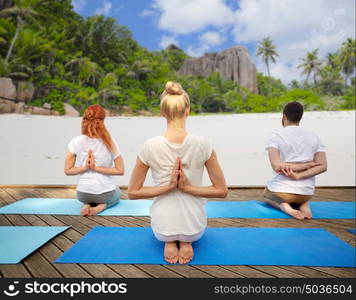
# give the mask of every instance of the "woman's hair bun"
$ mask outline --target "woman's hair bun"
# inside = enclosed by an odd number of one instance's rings
[[[183,90],[182,86],[178,83],[172,81],[168,81],[165,86],[165,90],[167,94],[176,95],[181,95],[183,94]]]
[[[87,110],[84,117],[86,118],[84,119],[90,120],[90,121],[94,119],[95,119],[96,115],[95,111],[91,110]]]

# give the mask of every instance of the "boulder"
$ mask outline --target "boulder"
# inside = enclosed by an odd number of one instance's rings
[[[22,102],[27,102],[31,100],[33,96],[35,91],[33,83],[25,81],[20,81],[18,82],[17,91],[17,101]]]
[[[13,83],[11,78],[4,77],[0,77],[0,97],[4,97],[8,99],[16,100],[16,88],[14,84]],[[4,100],[6,99],[1,99]]]
[[[0,114],[9,113],[11,113],[15,111],[16,104],[14,102],[6,100],[2,100],[0,97]]]
[[[170,50],[176,50],[184,52],[183,51],[183,50],[174,44],[171,44],[167,46],[165,50],[169,51]]]
[[[114,115],[114,114],[111,110],[107,109],[104,108],[106,118],[107,117],[109,117]]]
[[[43,108],[44,107],[32,107],[31,109],[31,113],[33,114],[46,115],[50,115],[52,114],[51,110]]]
[[[47,103],[44,103],[42,107],[46,109],[50,109],[49,110],[51,109],[51,104]]]
[[[253,93],[257,93],[257,72],[256,67],[251,58],[246,47],[242,46],[236,46],[217,53],[206,53],[204,56],[196,58],[187,58],[184,62],[182,66],[178,71],[178,75],[183,76],[196,75],[194,76],[208,77],[213,72],[219,72],[222,79],[225,80],[232,80],[247,88]]]
[[[20,102],[15,104],[15,108],[14,113],[19,114],[23,114],[24,112],[24,108],[25,104],[24,102]]]
[[[64,103],[65,115],[68,116],[75,117],[79,117],[80,115],[78,111],[71,105],[67,103]]]

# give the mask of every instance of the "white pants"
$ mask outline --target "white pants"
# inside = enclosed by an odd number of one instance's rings
[[[166,236],[168,235],[163,235],[153,231],[154,234],[157,239],[163,242],[171,242],[175,241],[188,242],[192,242],[196,241],[200,239],[204,233],[204,230],[194,235],[185,235],[181,234],[173,235]]]

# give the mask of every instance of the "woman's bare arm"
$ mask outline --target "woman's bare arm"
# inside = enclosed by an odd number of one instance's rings
[[[228,192],[227,186],[225,180],[224,175],[218,161],[215,151],[213,151],[211,156],[208,161],[206,161],[205,165],[207,169],[209,177],[212,183],[212,186],[195,186],[191,185],[186,176],[182,168],[180,168],[179,183],[178,188],[182,191],[189,194],[200,197],[215,198],[224,198],[227,196]]]
[[[71,176],[81,174],[87,171],[89,168],[87,164],[86,165],[85,167],[75,167],[75,165],[76,155],[69,152],[68,152],[66,156],[64,169],[64,173],[68,176]]]
[[[155,197],[164,194],[168,193],[177,188],[178,182],[178,174],[179,176],[178,170],[179,164],[177,160],[172,172],[171,179],[168,185],[163,186],[147,187],[143,186],[149,167],[144,164],[139,158],[137,158],[135,167],[132,173],[128,189],[128,196],[130,199],[149,198]]]
[[[109,167],[94,166],[93,169],[95,171],[102,174],[107,175],[124,175],[124,163],[123,159],[121,155],[120,155],[114,159],[114,167],[108,168]]]

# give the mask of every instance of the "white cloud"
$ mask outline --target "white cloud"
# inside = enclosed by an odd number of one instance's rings
[[[191,45],[189,45],[187,49],[187,53],[191,56],[196,56],[194,57],[200,56],[207,52],[212,48],[210,47],[218,46],[225,42],[225,38],[221,33],[214,31],[207,31],[198,37],[199,45],[195,47]]]
[[[72,5],[74,9],[74,11],[78,12],[78,13],[82,11],[84,7],[87,3],[86,0],[72,0]]]
[[[112,8],[112,3],[109,1],[104,1],[103,4],[103,6],[96,9],[95,14],[102,15],[108,15],[110,12]]]
[[[208,31],[201,35],[199,38],[200,41],[210,46],[217,46],[222,44],[225,40],[224,35],[223,37],[220,33],[212,31]]]
[[[153,7],[160,12],[160,16],[158,25],[160,29],[177,34],[186,34],[196,32],[202,30],[210,25],[217,27],[225,26],[232,23],[234,19],[234,15],[230,8],[225,4],[224,0],[155,0]]]
[[[179,43],[176,37],[174,36],[169,36],[165,35],[161,37],[160,46],[163,50],[164,49],[171,44],[173,44],[177,46],[179,46]]]
[[[279,78],[286,83],[293,79],[300,79],[300,70],[295,69],[300,62],[300,57],[305,56],[306,52],[314,49],[319,48],[319,57],[323,57],[329,52],[335,51],[347,37],[355,35],[354,24],[355,20],[354,16],[355,4],[354,0],[342,0],[338,1],[326,0],[286,0],[282,1],[272,0],[241,0],[240,4],[240,8],[236,13],[236,21],[233,32],[237,43],[252,42],[259,41],[268,36],[272,38],[277,48],[279,57],[276,64],[271,66],[271,75]],[[265,73],[265,68],[258,57],[257,59],[257,68]]]
[[[153,10],[144,9],[139,15],[141,17],[153,16],[157,15],[157,12]]]
[[[286,83],[293,79],[301,79],[301,70],[297,69],[301,57],[305,56],[306,52],[319,48],[319,57],[324,58],[328,52],[335,52],[346,38],[355,36],[355,0],[235,0],[239,8],[233,8],[227,5],[227,0],[154,0],[149,11],[154,11],[158,16],[158,28],[171,34],[175,37],[167,36],[162,37],[161,46],[166,45],[171,38],[175,41],[185,35],[198,34],[193,43],[191,37],[187,37],[190,43],[186,48],[187,53],[193,56],[199,56],[224,42],[223,37],[232,34],[236,44],[252,45],[268,36],[272,38],[279,54],[276,64],[271,64],[271,74]],[[266,68],[259,57],[255,58],[255,53],[251,53],[259,71],[266,73]]]

